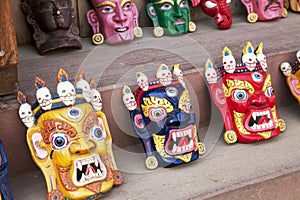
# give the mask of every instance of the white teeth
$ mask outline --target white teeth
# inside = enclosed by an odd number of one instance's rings
[[[257,115],[256,114],[258,113],[254,112],[252,113],[252,117],[254,120],[255,122]]]
[[[77,167],[81,172],[82,170],[82,166],[81,162],[77,162]]]
[[[176,134],[172,134],[172,138],[175,143],[177,138],[176,135]]]
[[[177,146],[175,143],[173,146],[172,152],[175,153],[176,152]]]

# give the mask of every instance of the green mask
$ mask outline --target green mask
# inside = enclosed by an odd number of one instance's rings
[[[190,28],[189,26],[190,20],[190,10],[189,5],[187,0],[152,0],[152,3],[147,4],[147,11],[148,15],[151,19],[155,28],[160,27],[164,29],[163,32],[165,32],[170,35],[175,35],[179,34],[186,33],[188,32]],[[195,30],[191,30],[189,31],[194,31]]]

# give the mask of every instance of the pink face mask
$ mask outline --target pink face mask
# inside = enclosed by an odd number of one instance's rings
[[[241,0],[244,5],[246,8],[248,13],[248,17],[247,18],[249,22],[253,23],[257,21],[257,20],[262,21],[267,21],[283,17],[286,17],[287,13],[286,9],[283,6],[283,0]]]
[[[119,44],[127,42],[133,40],[135,36],[140,38],[142,35],[142,31],[140,27],[138,27],[138,13],[136,5],[129,0],[92,0],[93,5],[95,9],[89,10],[87,14],[88,22],[92,27],[94,35],[93,38],[93,42],[96,44],[94,40],[94,36],[100,33],[104,36],[105,41],[109,44]],[[102,37],[102,41],[100,44],[104,41]],[[96,40],[97,43],[97,37]]]

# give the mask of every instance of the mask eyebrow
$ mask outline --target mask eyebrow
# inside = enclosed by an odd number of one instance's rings
[[[131,0],[122,0],[122,2],[120,4],[121,8],[122,7],[127,3],[131,3]]]
[[[153,3],[155,4],[159,4],[168,3],[172,5],[174,5],[174,2],[171,0],[160,0],[160,1]]]
[[[110,6],[114,8],[116,7],[116,4],[110,1],[105,1],[103,2],[102,2],[96,5],[95,8],[98,8],[104,6]]]

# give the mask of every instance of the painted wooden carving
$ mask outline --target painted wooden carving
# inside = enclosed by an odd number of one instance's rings
[[[244,6],[246,7],[248,15],[247,17],[247,21],[251,23],[255,23],[257,21],[268,21],[276,19],[283,17],[287,17],[287,11],[284,7],[284,3],[282,2],[285,0],[241,0]]]
[[[1,140],[0,141],[0,199],[3,200],[13,200],[13,199],[8,182],[8,163],[5,151],[4,146]]]
[[[289,62],[285,62],[281,63],[280,68],[280,69],[285,77],[286,77],[286,82],[290,90],[290,91],[294,97],[298,102],[300,105],[300,69],[299,71],[300,65],[300,52],[299,50],[296,54],[297,60],[295,63],[291,65]]]
[[[300,0],[284,0],[284,6],[286,9],[290,9],[289,8],[293,11],[296,12],[300,12]]]
[[[191,0],[193,8],[194,7],[195,7],[199,4],[200,4],[201,10],[207,15],[211,17],[214,17],[215,21],[215,23],[221,30],[225,30],[230,28],[232,24],[232,15],[229,9],[229,8],[231,1],[232,0]]]
[[[122,176],[117,167],[112,150],[112,139],[105,114],[101,111],[102,105],[100,93],[96,89],[95,81],[91,79],[90,84],[86,81],[84,72],[80,71],[77,79],[76,88],[68,79],[68,74],[61,68],[57,77],[58,82],[57,89],[57,94],[51,94],[44,81],[36,76],[35,82],[37,102],[32,106],[28,103],[25,95],[19,92],[18,96],[18,100],[21,105],[19,109],[19,115],[24,124],[28,127],[27,134],[27,141],[32,157],[36,164],[42,171],[46,182],[48,193],[47,199],[52,200],[77,199],[97,199],[105,195],[114,186],[122,184]]]
[[[195,23],[191,21],[190,13],[190,9],[188,0],[151,0],[146,6],[146,10],[149,17],[153,23],[154,28],[153,33],[155,37],[160,37],[165,34],[172,35],[176,35],[185,33],[189,32],[193,32],[197,29]]]
[[[38,52],[41,54],[51,51],[64,48],[82,48],[81,41],[79,35],[79,29],[75,26],[74,22],[75,18],[74,14],[74,10],[72,7],[72,0],[22,0],[21,6],[24,13],[25,13],[27,22],[30,24],[33,30],[33,38],[35,42]]]
[[[276,136],[281,132],[285,130],[285,124],[284,120],[280,118],[276,108],[276,98],[272,86],[270,74],[267,73],[267,66],[265,60],[265,56],[262,49],[262,42],[255,51],[250,42],[247,42],[243,50],[242,63],[238,65],[230,49],[225,47],[222,53],[223,57],[223,65],[217,69],[214,68],[212,61],[208,59],[205,66],[205,76],[209,85],[209,89],[212,100],[221,113],[225,128],[224,138],[225,142],[229,144],[237,142],[246,143],[255,142],[261,140],[265,140]]]
[[[140,71],[136,75],[138,85],[133,93],[127,85],[124,86],[122,91],[124,104],[129,111],[133,127],[137,135],[139,136],[143,143],[146,155],[146,159],[145,164],[148,169],[154,169],[160,166],[164,167],[177,165],[190,162],[198,158],[199,154],[205,154],[205,147],[198,136],[196,124],[195,114],[191,108],[191,102],[188,90],[185,87],[183,80],[183,74],[178,64],[174,65],[172,73],[165,64],[161,64],[157,71],[156,78],[148,80],[147,76]]]
[[[91,0],[92,4],[94,8],[87,12],[87,16],[88,22],[92,28],[93,32],[92,42],[96,45],[100,45],[105,41],[109,44],[120,44],[125,43],[131,41],[136,37],[142,37],[143,31],[138,25],[138,11],[136,5],[130,0]]]

